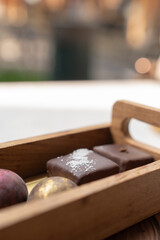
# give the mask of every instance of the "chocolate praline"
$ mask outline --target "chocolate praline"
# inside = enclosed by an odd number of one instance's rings
[[[96,153],[91,150],[85,149],[79,149],[67,155],[59,157],[52,159],[47,162],[47,172],[49,176],[60,176],[68,178],[75,182],[76,184],[80,185],[86,183],[115,174],[119,172],[119,166],[111,160]]]
[[[154,159],[150,154],[131,146],[123,144],[109,144],[107,145],[95,146],[93,149],[94,151],[103,156],[107,157],[116,163],[120,166],[120,172],[142,166],[143,165],[150,163],[154,161]]]

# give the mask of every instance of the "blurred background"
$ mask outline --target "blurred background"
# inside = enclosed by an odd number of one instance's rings
[[[0,143],[12,140],[81,127],[104,123],[111,122],[113,104],[120,99],[125,99],[155,107],[160,108],[160,62],[160,0],[154,0],[29,0],[0,0],[0,134]],[[160,129],[138,123],[133,120],[130,126],[130,133],[136,139],[154,146],[160,147]]]
[[[0,0],[0,81],[26,81],[67,80],[122,79],[148,78],[159,79],[160,75],[159,51],[160,47],[159,43],[160,21],[160,0],[58,0]]]

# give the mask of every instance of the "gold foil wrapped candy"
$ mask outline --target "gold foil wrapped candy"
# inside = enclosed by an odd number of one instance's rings
[[[29,196],[29,199],[27,200],[38,199],[44,199],[51,195],[55,194],[59,192],[65,191],[77,186],[75,183],[70,180],[66,178],[60,177],[49,177],[51,178],[47,178],[38,183],[32,190]]]

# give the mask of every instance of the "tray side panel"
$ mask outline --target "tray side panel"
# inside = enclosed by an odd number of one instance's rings
[[[155,161],[155,162],[139,168],[97,181],[85,185],[69,191],[47,199],[42,202],[41,200],[33,202],[27,205],[18,206],[1,212],[0,225],[0,235],[2,239],[33,240],[37,239],[41,240],[58,239],[103,239],[132,225],[160,211],[160,161]]]
[[[145,122],[154,126],[160,127],[160,109],[158,109],[135,103],[128,101],[120,100],[115,103],[113,107],[112,119],[111,128],[112,135],[115,143],[127,144],[137,148],[142,149],[147,152],[151,154],[155,159],[155,160],[159,160],[160,158],[160,149],[156,148],[140,142],[138,142],[132,138],[129,132],[129,123],[132,118],[135,119]]]
[[[111,143],[113,142],[110,131],[109,124],[100,125],[86,128],[77,129],[75,130],[58,133],[41,136],[13,142],[1,144],[0,147],[0,168],[9,169],[19,174],[22,178],[26,178],[46,172],[46,161],[52,158],[66,154],[67,154],[78,148],[87,148],[92,149],[96,145]]]

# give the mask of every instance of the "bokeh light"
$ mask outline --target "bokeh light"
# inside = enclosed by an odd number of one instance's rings
[[[140,74],[145,74],[149,73],[149,72],[151,69],[151,61],[147,58],[139,58],[135,63],[135,67],[136,71]]]

